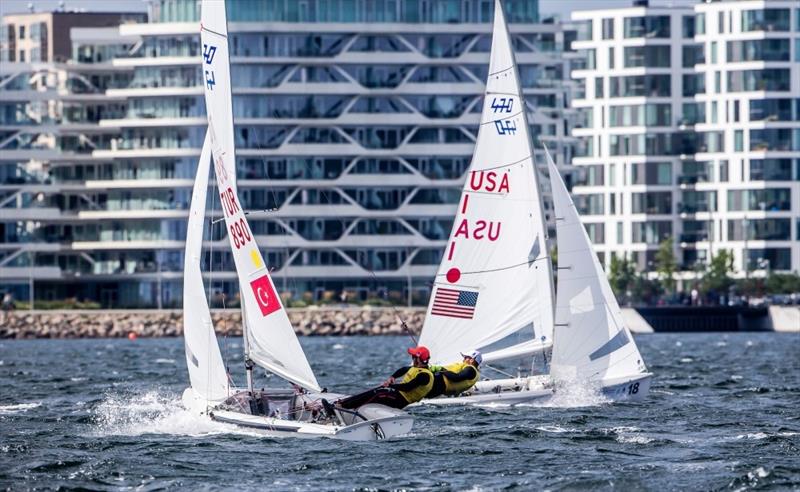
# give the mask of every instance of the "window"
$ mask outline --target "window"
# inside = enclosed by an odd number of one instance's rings
[[[790,31],[790,9],[775,9],[747,10],[742,12],[742,32],[757,31]]]
[[[749,117],[750,121],[796,121],[800,120],[800,98],[793,99],[785,98],[779,99],[755,99],[750,101],[749,108]]]
[[[717,62],[717,46],[718,46],[717,42],[714,41],[710,43],[709,51],[710,49],[710,59],[712,64],[716,64]]]
[[[728,92],[755,91],[790,91],[790,69],[771,69],[767,70],[750,70],[728,71]]]
[[[636,243],[657,244],[672,236],[672,223],[668,221],[650,221],[646,222],[637,222],[633,223],[633,227],[632,242]]]
[[[696,35],[701,35],[706,33],[705,25],[705,14],[700,13],[695,16],[695,22],[694,26]]]
[[[747,268],[750,270],[791,270],[791,249],[787,248],[776,248],[754,249],[748,248],[748,263]]]
[[[743,152],[744,148],[743,130],[735,130],[734,135],[734,150],[737,152]]]
[[[710,123],[714,124],[718,123],[718,102],[716,101],[712,101],[711,103],[710,118]]]
[[[791,190],[788,188],[767,188],[769,189],[746,190],[732,190],[728,191],[728,211],[787,211],[791,210]]]
[[[605,244],[605,234],[604,223],[585,223],[584,226],[587,232],[588,237],[589,237],[593,244]]]
[[[617,243],[619,244],[623,244],[624,234],[624,226],[623,222],[617,222],[616,226],[617,238]]]
[[[719,94],[720,93],[722,92],[721,83],[721,72],[719,71],[715,71],[714,74],[715,88],[715,92]]]
[[[585,21],[577,22],[576,31],[577,29],[577,41],[588,41],[593,39],[593,24],[592,20],[587,20]]]
[[[25,39],[25,30],[26,26],[24,25],[20,25],[19,28],[19,33],[18,37],[20,40]]]
[[[719,163],[719,182],[727,182],[729,178],[728,179],[729,173],[729,166],[727,160],[720,160]]]
[[[615,68],[615,52],[614,47],[609,47],[609,55],[608,53],[609,67],[611,69]]]
[[[19,57],[18,55],[19,62],[23,63],[26,61],[25,56],[25,51],[23,50],[19,50]]]
[[[610,97],[635,97],[639,96],[654,97],[668,97],[671,95],[670,78],[670,74],[658,75],[624,76],[610,78]]]
[[[608,19],[602,19],[602,39],[606,40],[614,38],[614,18]]]
[[[638,38],[642,37],[649,38],[670,38],[670,16],[646,16],[644,17],[626,17],[624,20],[624,38]]]
[[[732,62],[757,61],[790,61],[790,44],[789,39],[764,39],[760,40],[736,41],[728,42],[727,57],[727,61]]]
[[[695,23],[696,19],[692,16],[684,16],[682,19],[682,36],[685,38],[693,38],[695,35]]]
[[[685,68],[689,68],[693,67],[697,64],[701,64],[705,61],[704,59],[702,46],[696,45],[698,46],[684,46],[682,49],[682,66]]]
[[[595,78],[595,98],[602,98],[604,97],[603,84],[603,79],[602,77],[599,77]]]
[[[716,191],[706,191],[684,190],[682,193],[681,202],[678,207],[680,213],[688,213],[692,214],[702,212],[716,211]]]
[[[659,68],[670,67],[670,62],[671,50],[670,46],[640,46],[636,47],[624,47],[624,67],[628,68],[633,67],[638,67]]]
[[[800,129],[780,128],[768,128],[770,129],[754,130],[750,130],[750,150],[761,151],[767,150],[774,151],[795,151],[800,150]]]
[[[646,163],[635,163],[631,164],[631,184],[636,185],[642,184],[651,185],[672,185],[672,164],[669,162],[648,162]]]
[[[701,94],[705,93],[705,75],[701,73],[699,74],[687,74],[682,76],[682,95],[688,97],[692,96],[696,94]]]
[[[671,104],[647,104],[644,105],[611,106],[609,109],[609,123],[611,127],[640,126],[671,126]]]
[[[665,192],[653,192],[633,193],[631,197],[632,199],[632,213],[659,214],[672,214],[672,195],[670,191]]]
[[[750,159],[750,180],[755,181],[792,181],[792,159],[774,159]]]
[[[585,216],[592,215],[601,215],[604,213],[603,200],[604,194],[588,194],[582,195],[574,195],[574,201],[577,209],[580,214]]]

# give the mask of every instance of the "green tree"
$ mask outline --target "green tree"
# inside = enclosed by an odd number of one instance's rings
[[[674,253],[673,246],[673,239],[670,237],[663,240],[660,244],[655,256],[656,269],[661,286],[665,289],[667,294],[674,293],[676,283],[675,278],[675,274],[677,271],[677,260]]]
[[[613,291],[618,299],[623,299],[627,296],[628,292],[632,290],[637,277],[634,263],[629,259],[612,254],[609,266],[608,279]]]
[[[734,258],[731,252],[723,249],[712,257],[705,272],[700,285],[702,292],[706,293],[711,292],[726,293],[734,282],[728,274],[733,271],[733,264]]]
[[[770,273],[765,282],[767,294],[788,294],[800,292],[800,275],[793,273],[784,274],[780,273]]]

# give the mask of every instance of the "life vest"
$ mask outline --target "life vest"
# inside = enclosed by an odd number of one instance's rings
[[[429,380],[427,384],[408,391],[400,391],[401,395],[410,403],[414,403],[419,401],[425,397],[430,391],[433,385],[433,374],[429,369],[420,367],[415,367],[411,366],[402,378],[401,383],[406,383],[414,379],[419,373],[427,373],[429,376]]]
[[[448,396],[456,396],[472,387],[479,380],[479,373],[478,369],[465,362],[461,361],[446,366],[442,369],[455,373],[459,373],[467,367],[473,367],[475,370],[475,376],[471,379],[462,381],[452,382],[444,374],[443,377],[445,384],[445,390],[444,394]]]

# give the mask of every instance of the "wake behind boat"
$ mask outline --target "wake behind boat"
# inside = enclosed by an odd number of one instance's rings
[[[333,398],[340,396],[323,393],[296,336],[267,268],[239,201],[237,191],[226,14],[224,2],[204,0],[202,4],[201,27],[202,57],[208,125],[194,186],[187,233],[184,282],[184,325],[186,356],[191,385],[183,394],[184,405],[194,412],[208,415],[214,420],[256,430],[270,436],[327,437],[350,440],[378,440],[409,433],[414,419],[404,412],[381,405],[364,405],[352,410],[334,408],[322,397]],[[225,369],[217,342],[203,285],[200,263],[209,172],[212,159],[228,237],[239,281],[242,316],[247,388],[239,389],[233,386]],[[255,390],[252,373],[255,366],[260,366],[292,384],[294,389]]]

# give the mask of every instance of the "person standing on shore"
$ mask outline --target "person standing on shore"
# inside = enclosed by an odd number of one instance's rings
[[[380,386],[352,396],[338,400],[334,404],[345,409],[355,409],[368,403],[380,404],[395,408],[401,409],[412,403],[419,401],[429,393],[433,385],[434,377],[428,366],[430,351],[422,345],[414,348],[409,348],[407,352],[412,358],[412,365],[400,368]]]

